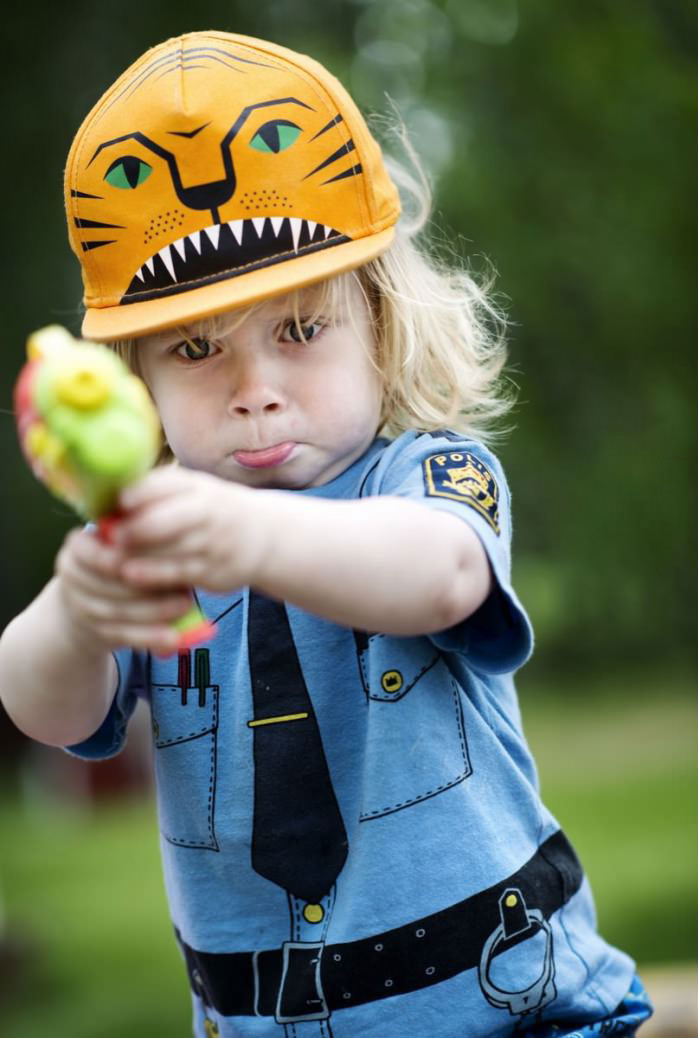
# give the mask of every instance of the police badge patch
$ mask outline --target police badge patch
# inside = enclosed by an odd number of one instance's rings
[[[428,457],[422,465],[427,497],[444,497],[459,501],[471,507],[485,519],[498,536],[500,532],[498,506],[499,491],[493,475],[489,468],[474,455],[464,450],[434,455]]]

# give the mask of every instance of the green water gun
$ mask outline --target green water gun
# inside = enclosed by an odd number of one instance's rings
[[[96,522],[100,537],[108,543],[114,523],[119,521],[118,500],[120,490],[144,475],[155,463],[162,447],[159,418],[145,385],[112,350],[98,344],[74,339],[64,327],[52,325],[31,333],[27,341],[27,360],[17,381],[14,397],[15,412],[21,448],[34,473],[57,496],[71,505],[83,518]],[[178,650],[211,638],[214,630],[193,600],[190,610],[172,623],[179,635]]]

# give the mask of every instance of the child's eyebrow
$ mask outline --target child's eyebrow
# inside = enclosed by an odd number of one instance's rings
[[[192,331],[179,327],[177,328],[167,329],[142,339],[140,343],[148,348],[153,348],[158,350],[165,349],[172,345],[178,344],[188,340],[206,337],[204,333]]]

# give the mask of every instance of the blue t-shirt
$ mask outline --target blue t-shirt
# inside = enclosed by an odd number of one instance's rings
[[[405,1038],[495,1038],[551,1020],[579,1025],[608,1016],[630,988],[634,964],[598,936],[589,886],[571,846],[540,799],[535,767],[523,734],[512,675],[532,652],[531,626],[510,584],[511,519],[508,489],[499,462],[484,446],[453,433],[407,433],[391,442],[380,438],[352,466],[327,485],[293,493],[349,500],[379,494],[404,497],[453,514],[471,526],[483,542],[494,576],[494,589],[481,608],[458,626],[431,636],[399,637],[349,629],[244,588],[224,596],[198,592],[200,605],[219,630],[210,644],[166,660],[126,649],[117,653],[120,683],[111,711],[97,733],[71,751],[90,759],[118,752],[138,696],[150,702],[164,871],[171,912],[192,985],[196,1034],[264,1038]]]

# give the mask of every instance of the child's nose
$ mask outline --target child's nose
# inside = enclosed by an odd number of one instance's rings
[[[246,417],[272,413],[282,410],[284,406],[284,396],[278,381],[269,365],[258,359],[252,359],[246,361],[237,368],[229,404],[230,413],[239,417]]]

